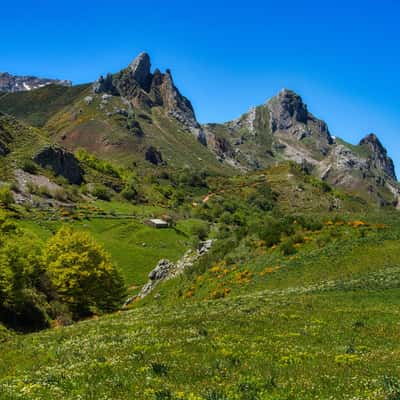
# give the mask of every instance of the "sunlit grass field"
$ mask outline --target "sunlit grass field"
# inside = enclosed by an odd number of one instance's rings
[[[131,310],[81,322],[71,326],[13,338],[0,345],[0,399],[204,399],[208,400],[357,399],[396,400],[400,394],[400,253],[398,224],[395,217],[382,217],[383,223],[367,223],[359,220],[327,221],[319,231],[303,233],[308,238],[297,246],[295,254],[283,255],[279,248],[266,248],[263,243],[247,241],[231,252],[229,260],[220,260],[205,271],[194,270],[159,287],[158,291],[142,302],[136,303]],[[141,228],[132,236],[127,235],[130,225],[118,225],[119,221],[93,221],[88,225],[100,241],[104,232],[112,232],[108,246],[118,254],[118,242],[128,237],[139,242],[146,239],[146,228]],[[157,231],[162,241],[173,240],[177,232]]]

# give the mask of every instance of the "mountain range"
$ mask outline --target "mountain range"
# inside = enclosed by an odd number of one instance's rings
[[[9,86],[0,93],[0,399],[33,399],[254,400],[366,399],[373,400],[400,400],[399,356],[400,242],[399,185],[392,160],[376,135],[371,132],[354,145],[332,135],[326,122],[312,114],[298,93],[285,89],[231,122],[200,124],[190,101],[177,88],[170,70],[153,69],[149,55],[143,52],[123,70],[98,77],[95,82],[69,86],[56,81],[35,89],[27,80],[12,92]]]
[[[376,135],[372,133],[368,134],[355,146],[337,137],[332,136],[326,122],[314,116],[299,95],[288,89],[284,89],[265,103],[250,110],[235,120],[224,123],[210,123],[202,125],[198,122],[191,102],[182,95],[174,83],[171,71],[152,70],[148,53],[140,53],[126,69],[102,76],[92,84],[71,86],[69,81],[57,81],[14,77],[2,74],[0,90],[8,92],[0,96],[0,110],[40,129],[49,140],[62,146],[71,151],[83,148],[103,159],[122,165],[149,168],[150,164],[162,164],[174,168],[186,167],[228,173],[242,173],[253,170],[263,169],[283,161],[292,161],[300,165],[304,170],[335,187],[339,187],[368,201],[372,200],[382,206],[399,204],[400,192],[392,160]]]
[[[0,92],[14,92],[29,91],[43,87],[47,85],[54,84],[66,86],[71,86],[73,82],[66,80],[60,80],[44,78],[40,78],[33,76],[18,76],[12,75],[6,72],[0,72]]]

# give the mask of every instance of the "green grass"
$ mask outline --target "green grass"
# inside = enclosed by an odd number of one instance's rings
[[[178,223],[176,229],[157,229],[147,226],[141,221],[126,219],[94,218],[89,220],[82,221],[66,222],[73,225],[76,229],[89,231],[98,242],[102,244],[111,255],[112,259],[121,271],[128,286],[143,285],[147,280],[147,276],[161,258],[166,258],[174,262],[181,257],[185,251],[193,246],[193,239],[187,226],[191,221]],[[60,221],[25,221],[19,223],[44,241],[62,226]]]
[[[195,231],[199,225],[210,225],[212,237],[217,239],[211,252],[181,276],[159,285],[150,296],[117,313],[29,335],[12,335],[2,332],[0,340],[0,399],[66,399],[281,400],[342,399],[396,400],[400,394],[399,342],[400,270],[400,216],[393,210],[378,210],[359,200],[334,190],[326,191],[319,181],[306,175],[293,165],[287,164],[243,176],[209,178],[209,188],[191,188],[181,206],[168,208],[168,201],[136,205],[118,201],[117,194],[111,202],[99,201],[79,205],[78,210],[61,220],[62,213],[34,210],[29,213],[21,211],[18,223],[46,241],[64,222],[89,232],[103,245],[121,270],[131,293],[136,293],[158,261],[163,257],[175,261],[196,244]],[[290,223],[295,233],[284,233],[275,248],[260,240],[259,231],[263,222],[289,214],[297,217]],[[171,213],[177,220],[175,229],[158,230],[143,224],[147,218]],[[284,255],[285,244],[297,238],[294,254]],[[226,210],[240,218],[235,222],[220,222]],[[308,231],[301,218],[324,223]],[[214,193],[205,205],[201,200],[208,190]],[[263,198],[271,208],[257,208]],[[148,188],[154,190],[162,183],[154,181]],[[88,217],[73,219],[86,209]],[[341,208],[331,210],[330,205],[338,203]]]
[[[324,227],[316,231],[304,231],[302,236],[309,238],[297,245],[295,255],[284,256],[279,247],[269,248],[250,235],[240,240],[228,254],[229,261],[222,257],[202,272],[196,269],[159,286],[154,293],[143,301],[134,304],[131,310],[81,322],[69,327],[59,328],[28,335],[12,337],[0,346],[0,399],[107,399],[264,400],[358,399],[393,400],[399,395],[400,371],[398,360],[400,356],[398,323],[400,300],[400,232],[397,213],[372,212],[360,223],[361,215],[351,214],[342,219],[326,214]],[[191,241],[191,227],[199,223],[196,219],[181,220],[175,230],[155,230],[133,220],[94,219],[74,222],[75,227],[89,230],[110,252],[119,265],[124,265],[124,274],[131,283],[143,282],[149,270],[162,257],[179,258]],[[24,221],[26,226],[45,239],[53,222],[41,222],[42,226]],[[225,192],[227,198],[234,194],[240,198],[241,192],[232,186],[232,194]],[[213,294],[225,288],[230,289],[221,297]]]
[[[42,88],[32,91],[13,93],[9,93],[0,97],[0,111],[11,115],[33,126],[40,127],[44,126],[47,121],[52,115],[68,105],[83,93],[87,89],[89,85],[79,85],[71,87],[67,87],[59,85],[49,85]]]
[[[27,399],[129,399],[321,399],[389,399],[388,380],[399,383],[398,310],[400,304],[399,289],[381,291],[365,290],[301,295],[287,293],[258,296],[256,292],[247,296],[209,302],[198,302],[177,307],[163,306],[162,298],[153,306],[105,317],[99,320],[82,322],[71,327],[53,330],[18,338],[0,346],[2,361],[0,365],[0,387],[2,399],[22,398]]]

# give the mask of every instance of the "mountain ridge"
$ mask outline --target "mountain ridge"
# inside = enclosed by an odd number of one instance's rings
[[[34,76],[23,76],[13,75],[7,72],[0,72],[0,92],[9,92],[11,93],[29,91],[34,90],[51,84],[55,84],[68,87],[72,86],[72,82],[69,80],[62,80],[56,79],[42,78]]]
[[[170,69],[162,73],[158,68],[152,69],[150,56],[143,51],[125,68],[117,72],[101,76],[89,86],[85,86],[70,97],[57,93],[63,100],[41,125],[53,141],[73,151],[82,147],[102,158],[119,163],[140,163],[148,167],[148,160],[162,160],[163,164],[178,167],[201,168],[241,172],[267,168],[283,161],[294,161],[310,173],[332,185],[340,187],[383,206],[400,204],[400,187],[397,182],[393,161],[375,134],[368,134],[355,146],[331,135],[327,123],[312,114],[299,94],[285,88],[264,103],[251,109],[236,119],[225,123],[200,124],[190,101],[176,88]],[[13,109],[22,97],[24,93],[12,93],[0,100],[0,110],[13,114]],[[42,94],[51,105],[54,88],[47,86],[49,92]],[[24,103],[27,110],[31,104],[39,104],[33,96]],[[146,156],[150,150],[158,154],[155,158]],[[45,89],[32,90],[32,95]],[[19,119],[23,113],[16,115]]]
[[[370,134],[361,139],[358,145],[351,145],[339,138],[331,136],[327,123],[312,114],[300,96],[291,90],[284,89],[265,103],[252,109],[238,118],[222,124],[207,124],[203,125],[209,143],[222,162],[247,170],[264,168],[282,160],[290,160],[302,165],[310,172],[331,184],[355,191],[361,191],[362,197],[372,197],[383,205],[391,203],[398,204],[400,193],[393,162],[386,150],[375,134]]]

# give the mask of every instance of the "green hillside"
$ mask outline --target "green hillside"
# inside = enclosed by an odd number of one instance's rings
[[[47,121],[52,115],[72,102],[82,94],[87,89],[89,85],[79,85],[71,87],[58,85],[47,85],[42,88],[31,91],[0,94],[0,111],[11,115],[33,126],[40,127],[44,126]]]
[[[400,400],[399,302],[400,298],[400,190],[391,158],[375,134],[368,134],[356,146],[330,135],[327,124],[310,113],[300,96],[286,88],[268,102],[225,124],[199,124],[190,101],[177,90],[170,70],[152,69],[148,53],[141,53],[130,65],[91,84],[68,87],[52,85],[24,92],[0,94],[0,400],[94,399],[183,400]]]
[[[147,399],[313,399],[317,398],[364,399],[395,399],[399,392],[397,311],[399,306],[399,238],[398,221],[392,216],[393,225],[346,223],[325,224],[324,228],[311,234],[312,241],[300,245],[295,260],[278,254],[273,260],[270,252],[257,251],[258,264],[250,257],[235,269],[233,265],[215,265],[196,277],[192,276],[195,295],[188,295],[185,280],[170,281],[161,291],[161,295],[148,300],[146,306],[67,327],[10,339],[1,345],[2,351],[0,390],[4,399],[22,398],[31,399],[41,398],[68,399],[80,398]],[[231,288],[230,292],[220,296],[213,295],[218,288]],[[325,244],[321,247],[313,242],[319,239]]]
[[[122,399],[304,399],[327,398],[395,399],[399,392],[397,312],[399,304],[400,239],[399,216],[395,210],[383,210],[333,189],[292,164],[283,164],[267,170],[237,177],[209,177],[205,188],[184,186],[191,197],[172,209],[165,202],[166,208],[131,204],[121,200],[97,201],[68,212],[50,213],[43,211],[26,214],[21,209],[15,223],[45,241],[63,224],[91,233],[108,251],[120,270],[131,292],[136,293],[160,258],[178,259],[187,249],[195,246],[198,239],[196,225],[204,223],[215,243],[210,252],[180,276],[161,284],[147,297],[112,315],[92,318],[72,325],[24,335],[1,332],[0,399],[47,399],[105,398]],[[176,226],[172,229],[156,230],[143,224],[147,218],[169,212],[175,214]]]

